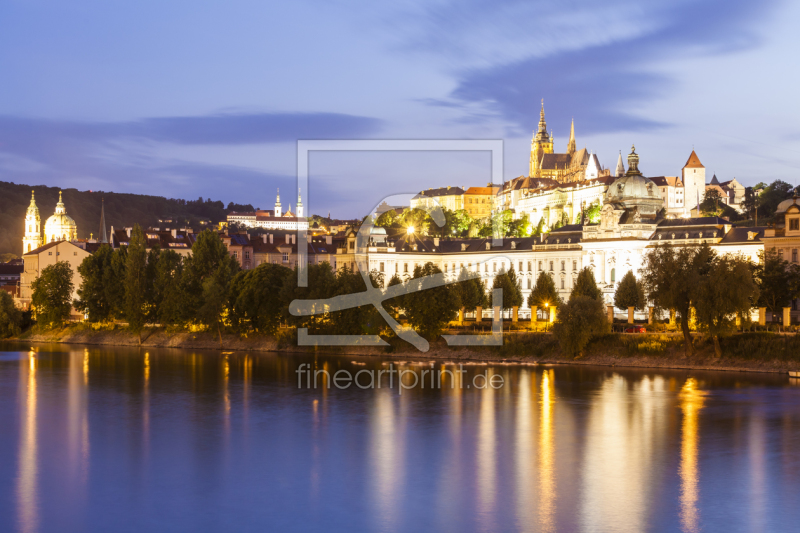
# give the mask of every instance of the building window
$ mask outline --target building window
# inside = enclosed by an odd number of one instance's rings
[[[790,230],[795,231],[800,230],[800,219],[794,218],[795,219],[790,219]]]
[[[74,256],[77,256],[77,252],[74,252]]]
[[[484,272],[487,273],[488,273],[488,263],[485,263],[484,267],[485,266]]]
[[[575,259],[573,262],[573,271],[577,271],[577,262]]]
[[[565,261],[561,261],[561,271],[565,271]]]
[[[561,289],[564,290],[565,288],[565,280],[563,279],[561,279]]]
[[[798,256],[797,258],[798,252],[798,250],[796,249],[792,249],[792,262],[797,263],[798,261]]]
[[[233,254],[234,259],[238,259],[238,252],[236,251],[234,251]]]
[[[497,272],[497,264],[495,261],[493,264],[493,272]]]
[[[611,271],[610,276],[610,280],[612,284],[615,283],[615,268],[612,268]]]
[[[541,271],[542,269],[542,261],[539,261],[538,264],[538,270]]]
[[[250,253],[249,251],[245,251],[244,254],[245,259],[250,259]]]
[[[404,273],[408,273],[408,263],[404,263]]]
[[[379,270],[382,274],[384,271],[384,262],[380,262],[379,265]]]
[[[52,256],[52,252],[48,252],[48,255],[51,256]]]
[[[531,272],[532,270],[532,262],[530,261],[528,261],[528,272]]]
[[[523,271],[523,262],[521,261],[519,261],[518,267],[519,265],[518,271],[521,272]]]
[[[530,276],[527,280],[527,289],[529,289],[529,291],[532,287],[532,282]]]
[[[444,267],[444,273],[448,273],[448,266],[445,262]]]
[[[555,262],[551,261],[549,263],[549,270],[552,272],[554,269],[554,263]]]
[[[287,263],[288,263],[289,259],[288,256],[289,254],[285,252],[283,253],[282,254],[282,262]]]

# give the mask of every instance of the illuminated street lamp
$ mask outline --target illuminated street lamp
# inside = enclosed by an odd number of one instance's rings
[[[545,332],[547,332],[547,329],[549,321],[549,302],[545,302],[546,312],[547,310],[546,317],[546,321]]]
[[[407,234],[410,235],[414,233],[415,232],[415,228],[412,226],[408,226],[407,229]]]

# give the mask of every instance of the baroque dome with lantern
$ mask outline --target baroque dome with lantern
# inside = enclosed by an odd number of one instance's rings
[[[74,220],[66,213],[66,209],[62,199],[62,193],[59,191],[59,200],[56,206],[55,213],[46,220],[44,227],[44,239],[45,243],[60,241],[71,241],[77,239],[77,226]]]

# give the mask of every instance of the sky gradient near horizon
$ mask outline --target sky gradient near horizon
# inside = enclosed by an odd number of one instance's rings
[[[285,206],[294,202],[296,139],[504,139],[506,180],[527,173],[530,139],[542,98],[558,152],[566,149],[570,119],[575,119],[577,145],[596,152],[602,164],[611,167],[635,142],[645,176],[678,175],[693,147],[711,175],[724,181],[735,177],[746,185],[777,179],[800,185],[800,108],[797,103],[800,4],[774,0],[757,3],[740,0],[564,2],[485,0],[377,3],[351,0],[279,3],[250,0],[154,2],[81,0],[67,4],[41,0],[0,3],[0,181],[190,198],[202,197],[272,208],[278,186]],[[386,195],[448,185],[484,185],[491,175],[487,153],[312,154],[310,190],[303,195],[308,211],[347,218],[361,215]]]

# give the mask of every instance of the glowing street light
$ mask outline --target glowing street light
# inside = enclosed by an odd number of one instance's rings
[[[408,226],[407,229],[407,234],[410,235],[414,233],[415,232],[415,228],[412,226]]]
[[[547,329],[549,321],[549,302],[545,302],[545,306],[547,311],[546,315],[546,319],[545,332],[547,332]]]

